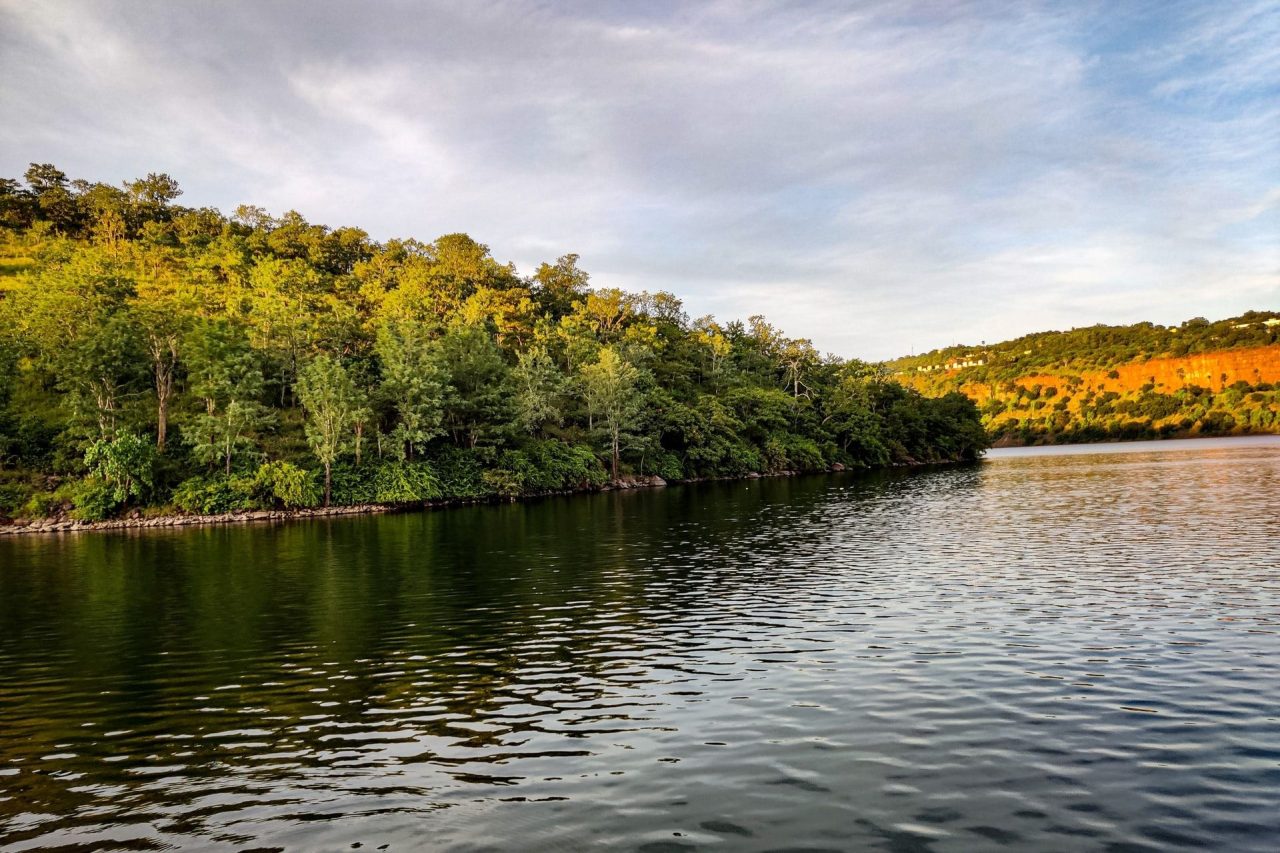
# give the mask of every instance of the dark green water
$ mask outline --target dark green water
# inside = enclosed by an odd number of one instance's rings
[[[1280,849],[1280,441],[1174,443],[1079,455],[1011,453],[971,467],[870,477],[847,475],[715,484],[416,514],[250,527],[0,539],[0,845],[5,849],[388,849],[1059,850]]]

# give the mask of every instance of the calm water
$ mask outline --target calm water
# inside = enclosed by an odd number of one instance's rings
[[[1280,832],[1280,441],[1132,445],[1079,455],[1004,453],[973,467],[869,477],[848,475],[716,484],[440,512],[287,525],[0,540],[0,848],[21,849],[554,850],[1171,850],[1277,850]]]

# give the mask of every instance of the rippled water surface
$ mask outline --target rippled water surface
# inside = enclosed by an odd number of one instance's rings
[[[722,483],[428,513],[249,527],[0,540],[0,845],[7,849],[379,849],[1068,850],[1280,850],[1280,441],[1139,445],[1079,455],[999,453],[978,466],[921,472]]]

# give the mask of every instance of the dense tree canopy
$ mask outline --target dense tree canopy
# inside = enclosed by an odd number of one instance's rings
[[[71,179],[51,164],[33,164],[23,178],[0,181],[0,513],[10,518],[70,510],[89,518],[147,505],[193,511],[523,494],[597,486],[609,478],[656,474],[671,479],[972,459],[986,446],[975,407],[959,394],[932,401],[895,383],[869,364],[820,355],[808,341],[789,338],[757,315],[745,323],[688,318],[676,296],[595,287],[573,253],[543,264],[526,278],[466,234],[376,242],[360,229],[314,225],[294,210],[277,216],[243,205],[228,217],[213,209],[180,207],[181,188],[169,175],[153,173],[119,187]]]

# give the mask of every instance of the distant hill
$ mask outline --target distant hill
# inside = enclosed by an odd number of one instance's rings
[[[1060,443],[1246,433],[1280,433],[1280,312],[1255,311],[1212,323],[1200,317],[1169,328],[1149,323],[1126,326],[1099,326],[1037,333],[993,345],[950,347],[891,361],[886,366],[897,380],[930,396],[960,391],[978,404],[986,427],[997,444]]]

